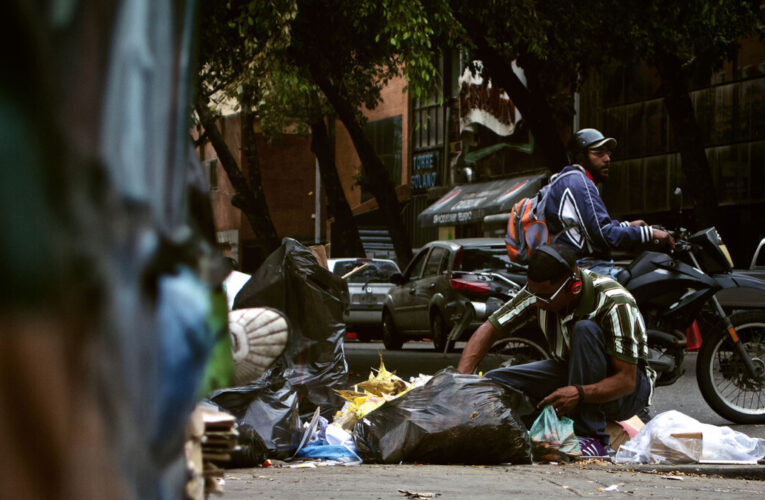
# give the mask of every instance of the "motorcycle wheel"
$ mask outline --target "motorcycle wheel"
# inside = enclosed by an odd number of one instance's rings
[[[751,358],[757,373],[755,377],[749,376],[743,363],[737,353],[727,331],[721,328],[715,329],[714,333],[704,338],[697,360],[696,373],[700,390],[704,398],[711,408],[726,419],[739,424],[765,424],[765,311],[744,311],[732,314],[730,318],[746,351]]]
[[[491,347],[489,352],[493,355],[499,356],[502,358],[499,364],[500,368],[524,364],[536,361],[550,359],[547,351],[540,345],[532,340],[519,336],[512,336],[498,341]]]

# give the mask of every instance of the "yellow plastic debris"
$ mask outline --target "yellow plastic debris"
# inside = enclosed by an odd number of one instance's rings
[[[348,402],[343,411],[336,414],[334,420],[344,428],[348,425],[353,425],[358,420],[388,401],[396,398],[409,391],[413,386],[387,370],[383,362],[382,353],[379,353],[380,359],[380,366],[376,374],[370,373],[368,380],[356,385],[356,391],[344,390],[334,390],[337,394]],[[351,414],[357,418],[349,418]]]

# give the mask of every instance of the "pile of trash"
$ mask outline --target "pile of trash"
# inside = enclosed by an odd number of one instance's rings
[[[422,386],[412,388],[368,413],[356,423],[352,434],[360,456],[365,462],[382,463],[414,462],[421,463],[458,464],[529,463],[531,458],[529,434],[521,418],[533,412],[533,406],[526,396],[489,379],[476,375],[460,374],[449,367],[436,374]]]
[[[411,461],[438,463],[527,463],[530,459],[530,439],[521,418],[534,409],[525,396],[479,376],[460,374],[450,369],[406,381],[386,369],[381,356],[379,369],[353,388],[347,389],[347,367],[342,344],[345,332],[343,313],[348,305],[347,283],[321,265],[312,251],[292,239],[285,239],[281,248],[272,254],[249,280],[236,273],[226,285],[232,311],[229,316],[237,386],[216,390],[209,395],[207,404],[234,417],[239,438],[237,450],[232,453],[227,466],[242,467],[257,466],[269,459],[289,461],[321,459],[323,464],[372,462],[389,463]]]
[[[620,447],[614,459],[616,463],[653,464],[685,464],[689,463],[710,464],[757,464],[765,455],[765,440],[748,436],[725,426],[716,426],[702,423],[678,411],[672,410],[657,415],[632,439]]]

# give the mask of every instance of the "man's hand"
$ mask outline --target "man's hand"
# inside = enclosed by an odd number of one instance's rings
[[[633,226],[631,227],[638,226],[647,226],[647,224],[645,221],[641,220],[636,220],[629,222],[629,226]]]
[[[540,409],[547,405],[552,405],[558,416],[566,415],[576,408],[580,402],[580,398],[579,393],[575,386],[566,386],[556,390],[544,398],[538,403],[537,408]]]
[[[674,249],[675,247],[675,242],[673,237],[666,231],[656,228],[652,228],[653,244],[661,248]]]

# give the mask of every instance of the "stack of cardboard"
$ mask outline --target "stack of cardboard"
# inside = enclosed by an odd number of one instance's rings
[[[215,464],[230,460],[232,451],[236,450],[238,433],[235,428],[235,420],[232,415],[207,408],[197,406],[191,415],[188,428],[186,446],[187,467],[189,471],[190,478],[186,486],[186,497],[193,500],[202,500],[210,493],[223,493],[223,478],[224,470]]]

